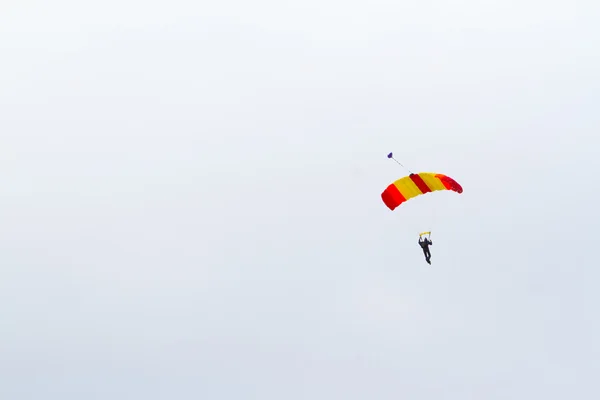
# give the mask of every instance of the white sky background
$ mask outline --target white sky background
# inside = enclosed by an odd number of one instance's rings
[[[367,399],[591,399],[600,396],[597,380],[600,364],[596,242],[599,217],[597,204],[600,71],[598,5],[592,1],[472,1],[450,2],[345,1],[159,2],[124,0],[98,3],[61,0],[5,2],[0,13],[0,131],[3,177],[0,195],[0,398],[13,399]],[[463,184],[464,194],[438,193],[408,203],[392,214],[381,202],[380,191],[406,172],[385,157],[390,150],[411,170],[444,172]],[[425,264],[415,233],[433,228],[432,267]]]

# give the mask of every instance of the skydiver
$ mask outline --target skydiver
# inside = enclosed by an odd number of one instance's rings
[[[418,242],[422,249],[425,256],[426,262],[431,265],[431,264],[430,257],[431,259],[431,254],[429,250],[429,245],[432,245],[432,241],[427,238],[423,239],[422,237],[419,237],[419,242]]]

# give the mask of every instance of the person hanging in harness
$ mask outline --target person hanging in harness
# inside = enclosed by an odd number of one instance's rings
[[[426,237],[424,240],[422,236],[419,237],[419,242],[418,242],[422,249],[425,256],[425,259],[427,263],[431,265],[431,254],[429,249],[429,245],[432,245],[432,241]]]

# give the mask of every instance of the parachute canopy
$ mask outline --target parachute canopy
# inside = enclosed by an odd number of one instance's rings
[[[459,194],[463,192],[463,188],[453,179],[443,174],[427,172],[423,172],[415,174],[413,173],[398,180],[391,184],[382,192],[381,196],[384,203],[390,210],[393,210],[406,201],[415,197],[428,193],[441,190],[446,190],[453,191]]]

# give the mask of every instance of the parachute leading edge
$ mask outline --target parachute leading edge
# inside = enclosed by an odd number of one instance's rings
[[[443,174],[427,172],[415,174],[411,174],[400,179],[391,184],[382,192],[381,196],[384,204],[392,211],[406,201],[418,196],[435,191],[446,190],[453,191],[459,194],[463,192],[463,188],[453,179]]]

